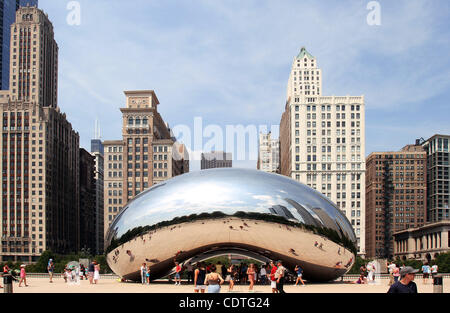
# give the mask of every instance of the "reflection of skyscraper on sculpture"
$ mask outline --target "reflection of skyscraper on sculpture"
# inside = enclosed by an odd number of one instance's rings
[[[340,231],[337,225],[334,221],[323,209],[319,208],[312,208],[312,210],[321,220],[324,227],[333,229],[334,230],[339,233],[340,233]]]
[[[285,199],[287,202],[294,206],[299,214],[303,220],[304,223],[309,225],[313,225],[318,227],[321,226],[319,222],[301,205],[295,201],[291,199]]]
[[[275,205],[271,208],[269,208],[269,211],[273,214],[274,214],[285,217],[287,219],[292,219],[296,220],[295,218],[289,210],[284,206],[279,205]]]

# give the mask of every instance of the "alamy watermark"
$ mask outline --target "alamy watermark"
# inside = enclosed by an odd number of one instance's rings
[[[183,143],[188,151],[190,160],[201,160],[201,152],[222,151],[232,154],[233,160],[242,161],[246,160],[255,162],[258,158],[258,149],[259,133],[268,134],[268,129],[267,125],[254,125],[250,124],[245,126],[241,124],[235,125],[226,125],[225,128],[215,124],[203,125],[203,119],[200,117],[195,117],[193,131],[188,125],[182,124],[177,125],[172,128],[173,133],[179,143]],[[271,125],[270,129],[271,133],[278,132],[279,125]],[[179,160],[182,156],[174,153],[173,157]]]
[[[377,26],[381,25],[381,6],[379,2],[377,1],[371,1],[367,4],[366,9],[371,11],[367,14],[366,20],[368,25],[372,26],[376,25]]]
[[[66,19],[68,25],[73,26],[77,26],[81,25],[81,6],[79,2],[77,1],[71,1],[67,3],[67,7],[66,7],[69,12]]]

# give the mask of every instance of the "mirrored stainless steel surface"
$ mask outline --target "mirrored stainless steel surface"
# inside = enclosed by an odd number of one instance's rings
[[[354,262],[356,237],[349,222],[343,213],[328,199],[318,192],[303,184],[284,176],[254,170],[226,168],[197,171],[181,175],[154,186],[130,201],[114,220],[107,233],[105,244],[108,264],[114,272],[124,278],[138,280],[140,265],[145,262],[151,266],[151,278],[156,279],[168,274],[173,270],[175,260],[181,263],[190,260],[194,263],[206,256],[239,254],[261,260],[283,260],[287,268],[292,270],[298,263],[304,270],[304,277],[311,280],[324,281],[335,279],[348,271]]]

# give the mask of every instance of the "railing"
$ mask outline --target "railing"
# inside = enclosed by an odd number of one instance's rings
[[[47,273],[27,273],[27,277],[32,278],[49,278],[49,274]],[[348,280],[357,279],[361,276],[358,274],[346,274],[341,277],[337,279],[337,281],[342,280]],[[118,275],[114,274],[100,274],[100,279],[117,279],[121,278]],[[384,273],[382,274],[375,274],[375,278],[378,279],[389,279],[389,274]],[[443,278],[450,278],[450,273],[438,273],[440,276],[441,274]],[[54,273],[53,278],[63,278],[62,273]],[[421,279],[423,278],[423,274],[417,274],[415,275],[416,279]],[[156,281],[168,281],[168,279],[159,279]]]
[[[360,276],[360,274],[346,274],[342,276],[344,280],[349,279],[358,279]],[[375,278],[388,279],[390,275],[386,273],[379,274],[375,273]],[[450,278],[450,273],[438,273],[438,275],[442,275],[443,278]],[[423,274],[418,273],[414,275],[416,279],[421,279],[423,278]],[[341,280],[341,278],[338,278],[338,280]]]
[[[49,274],[47,273],[27,273],[27,277],[32,278],[49,278]],[[117,279],[120,277],[114,274],[100,274],[100,279]],[[61,273],[54,273],[53,276],[53,278],[63,278],[63,274]]]

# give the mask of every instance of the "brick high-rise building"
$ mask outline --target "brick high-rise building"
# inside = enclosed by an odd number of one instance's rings
[[[123,160],[123,154],[124,144],[122,140],[117,140],[113,141],[104,141],[103,144],[105,153],[104,156],[104,227],[104,235],[107,231],[109,226],[112,222],[114,217],[119,213],[125,203],[123,201],[123,179],[124,175]]]
[[[120,109],[123,115],[122,128],[123,139],[116,141],[104,141],[105,151],[105,206],[104,213],[105,233],[114,218],[129,201],[141,192],[155,184],[189,171],[189,163],[186,148],[181,144],[176,143],[167,124],[163,120],[157,110],[159,103],[154,90],[142,90],[138,91],[125,91],[126,101],[126,107]]]
[[[2,168],[2,199],[0,211],[2,224],[1,261],[9,260],[25,262],[35,262],[43,251],[48,250],[58,253],[77,252],[79,248],[79,134],[74,131],[65,114],[61,113],[56,101],[57,80],[57,46],[53,38],[53,27],[45,14],[39,9],[32,7],[19,8],[16,14],[16,22],[11,27],[11,52],[10,91],[0,91],[0,112],[2,116],[1,143],[3,150],[1,162]]]
[[[367,157],[366,180],[366,256],[372,258],[376,257],[387,258],[392,258],[394,254],[394,233],[404,229],[420,227],[426,222],[426,196],[427,192],[426,153],[421,145],[408,145],[396,152],[373,152]]]
[[[306,184],[322,193],[335,203],[352,223],[357,238],[358,254],[365,255],[365,115],[364,96],[322,96],[322,71],[318,68],[316,58],[302,48],[299,54],[294,58],[288,82],[285,109],[280,122],[280,169],[282,174]]]
[[[13,100],[33,101],[41,106],[52,107],[56,108],[57,104],[58,57],[58,46],[54,38],[53,26],[46,13],[35,7],[21,7],[16,13],[16,19],[15,23],[11,25],[11,45],[10,74],[10,89]]]

